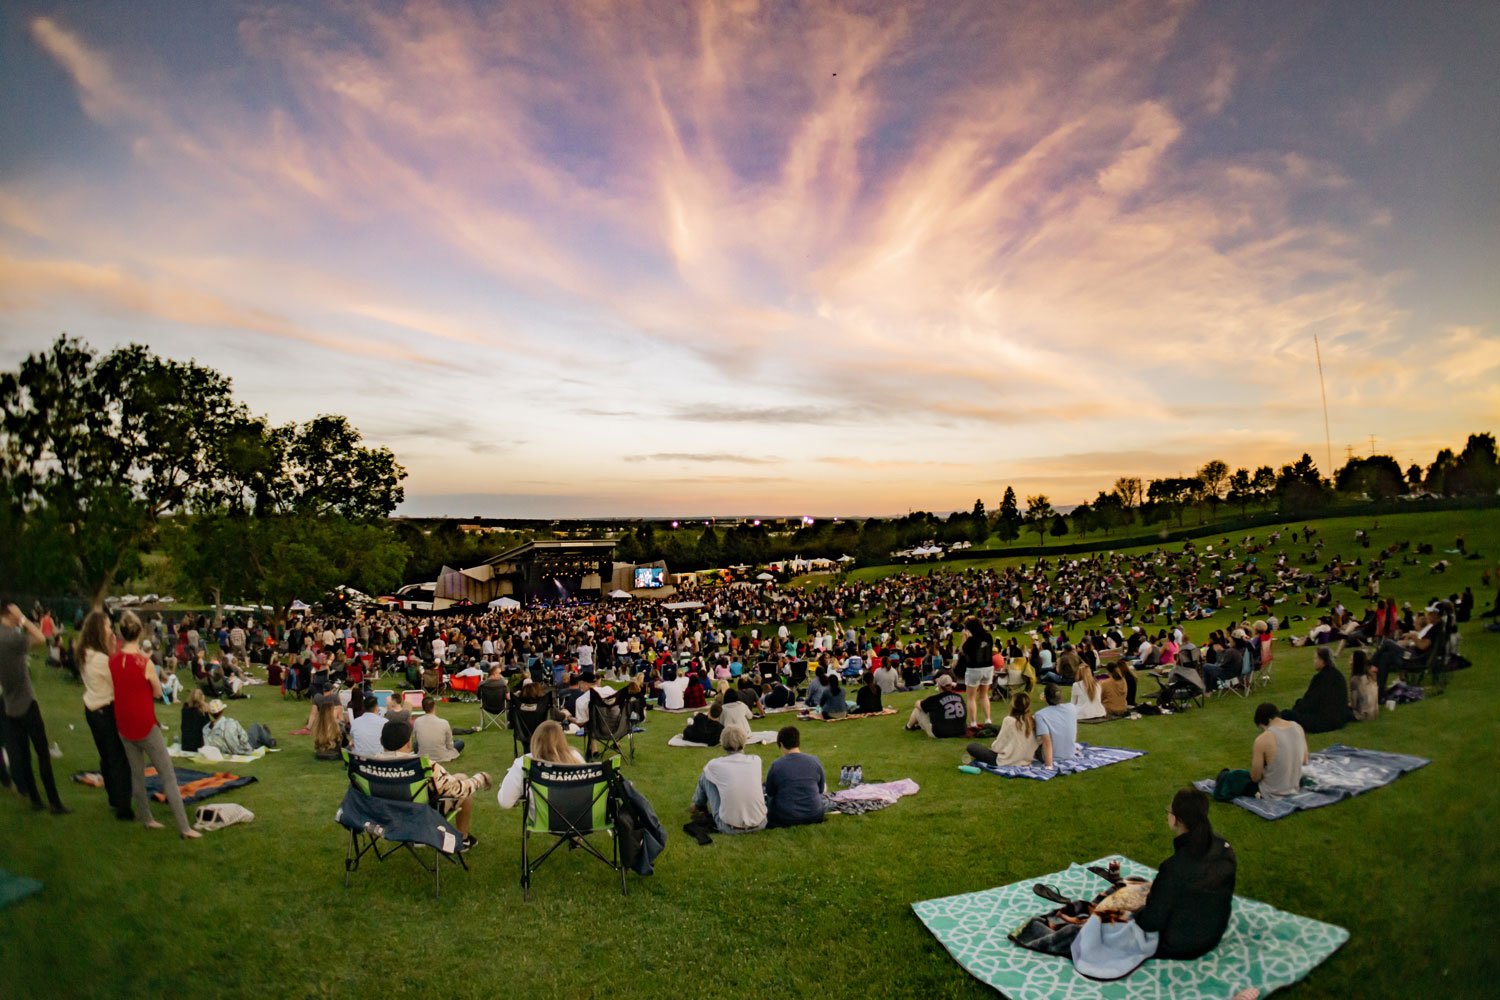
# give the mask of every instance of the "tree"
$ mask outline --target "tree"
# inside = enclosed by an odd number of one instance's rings
[[[40,529],[46,525],[73,588],[100,603],[110,588],[154,538],[163,516],[227,501],[253,487],[267,453],[266,426],[232,398],[230,380],[199,364],[161,359],[140,345],[128,345],[101,357],[79,340],[61,336],[47,351],[26,357],[17,371],[0,374],[0,451],[16,510]]]
[[[1410,491],[1414,492],[1418,490],[1422,487],[1423,479],[1423,472],[1419,464],[1413,463],[1407,469],[1405,475],[1407,485]]]
[[[1128,514],[1140,506],[1144,497],[1142,480],[1137,477],[1123,477],[1116,480],[1114,487],[1114,494],[1120,498],[1122,509]]]
[[[1230,502],[1239,504],[1242,516],[1247,513],[1248,504],[1255,499],[1255,493],[1251,481],[1251,474],[1247,468],[1238,468],[1230,478],[1226,499]]]
[[[1055,514],[1049,499],[1046,495],[1027,496],[1027,508],[1024,516],[1026,524],[1038,534],[1039,544],[1045,544],[1045,535]]]
[[[1094,509],[1090,504],[1084,503],[1074,508],[1070,514],[1072,524],[1074,532],[1081,538],[1085,537],[1096,525],[1096,521]]]
[[[1016,494],[1013,487],[1007,486],[1002,499],[997,517],[996,533],[1004,541],[1013,541],[1019,538],[1023,520],[1018,504]]]
[[[1305,513],[1321,509],[1327,505],[1328,499],[1327,484],[1322,478],[1310,456],[1306,453],[1293,465],[1283,466],[1276,479],[1275,489],[1279,508],[1283,513]]]
[[[1049,529],[1049,534],[1054,537],[1064,537],[1068,532],[1068,525],[1067,521],[1063,515],[1059,513],[1055,513],[1052,518]]]
[[[1218,504],[1223,500],[1229,477],[1229,468],[1222,460],[1212,460],[1201,466],[1197,477],[1201,484],[1200,496],[1202,500],[1208,503],[1212,515],[1216,516]]]
[[[1457,469],[1458,459],[1450,448],[1444,448],[1438,452],[1433,462],[1427,469],[1424,481],[1425,488],[1434,493],[1445,495],[1449,495],[1450,491],[1449,477]]]
[[[720,545],[717,533],[713,525],[709,524],[704,529],[698,541],[694,551],[694,556],[700,568],[712,568],[718,566],[720,559]]]
[[[1118,494],[1112,491],[1100,491],[1092,504],[1093,512],[1092,520],[1095,526],[1104,531],[1106,535],[1116,526],[1125,522],[1125,516],[1121,500]]]
[[[1252,487],[1255,499],[1259,502],[1267,502],[1275,495],[1276,481],[1276,474],[1270,466],[1261,466],[1256,469],[1252,479]]]
[[[1367,494],[1373,501],[1401,495],[1405,482],[1403,472],[1394,458],[1384,455],[1352,458],[1335,474],[1335,487],[1339,492],[1349,494]]]
[[[1500,486],[1500,460],[1497,456],[1496,439],[1492,433],[1470,434],[1464,449],[1458,457],[1449,477],[1451,487],[1448,492],[1457,495],[1493,495]]]

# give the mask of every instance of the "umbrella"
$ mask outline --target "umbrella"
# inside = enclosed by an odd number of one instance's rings
[[[628,591],[618,589],[611,592],[608,596],[614,599],[630,599],[632,596]]]

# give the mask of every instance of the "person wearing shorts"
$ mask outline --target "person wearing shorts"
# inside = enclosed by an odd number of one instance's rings
[[[970,617],[964,623],[964,641],[960,651],[960,662],[964,667],[964,680],[969,712],[970,726],[977,729],[980,725],[980,712],[984,714],[983,725],[992,725],[989,692],[993,677],[993,639],[977,618]]]

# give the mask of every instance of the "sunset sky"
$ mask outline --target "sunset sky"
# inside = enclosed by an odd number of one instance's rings
[[[1212,457],[1234,466],[1326,457],[1312,335],[1321,337],[1336,460],[1375,448],[1410,463],[1500,422],[1500,4],[1337,3],[659,2],[11,3],[0,6],[0,368],[68,331],[102,348],[133,340],[222,369],[250,408],[280,422],[342,412],[408,468],[406,513],[516,516],[703,513],[874,514],[995,504],[1005,485],[1075,504],[1122,475],[1185,475]]]

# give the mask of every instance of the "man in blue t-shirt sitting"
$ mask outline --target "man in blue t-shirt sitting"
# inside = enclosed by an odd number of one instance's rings
[[[1055,761],[1073,758],[1076,754],[1077,720],[1076,710],[1071,703],[1059,703],[1062,697],[1061,688],[1049,683],[1045,689],[1046,707],[1035,714],[1035,728],[1041,742],[1039,753],[1040,762],[1047,767],[1053,767]]]
[[[764,785],[768,814],[768,827],[774,828],[823,822],[825,779],[824,771],[819,758],[800,752],[800,731],[794,725],[779,729],[777,741],[783,755],[771,764]]]

